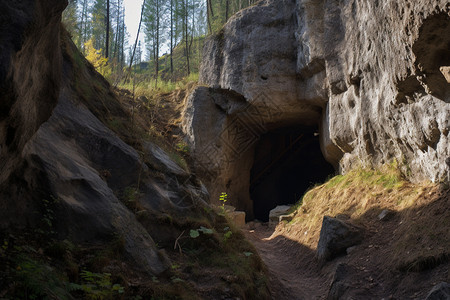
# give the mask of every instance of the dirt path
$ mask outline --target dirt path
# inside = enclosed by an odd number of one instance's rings
[[[292,240],[280,235],[273,235],[273,231],[267,226],[261,225],[252,230],[248,229],[244,230],[246,236],[253,244],[269,270],[270,278],[270,287],[273,299],[280,300],[309,299],[323,299],[329,287],[329,279],[320,276],[320,271],[316,265],[311,263],[314,261],[314,253],[308,248]]]

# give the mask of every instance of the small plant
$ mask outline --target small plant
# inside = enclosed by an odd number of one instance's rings
[[[232,231],[230,230],[225,233],[223,238],[224,242],[226,242],[230,239],[232,235]]]
[[[105,299],[113,299],[119,295],[124,293],[124,288],[119,284],[112,284],[111,279],[111,273],[95,273],[84,270],[80,274],[85,283],[80,285],[76,284],[72,284],[72,288],[75,290],[79,290],[83,291],[88,299],[96,299],[100,300]]]
[[[185,153],[188,153],[189,151],[189,146],[185,143],[177,143],[176,146],[177,151]]]
[[[40,226],[36,229],[36,233],[43,236],[47,236],[47,237],[55,234],[55,231],[53,230],[54,214],[55,216],[54,208],[56,203],[58,203],[58,199],[57,199],[52,196],[50,200],[44,199],[42,201],[42,215],[41,222]]]
[[[213,229],[210,229],[202,226],[198,229],[190,230],[190,237],[192,238],[196,238],[200,236],[200,232],[204,234],[209,235],[213,234]]]
[[[70,299],[69,291],[71,287],[67,280],[52,267],[45,263],[34,259],[25,254],[20,254],[17,259],[13,277],[16,285],[13,292],[15,296],[19,297],[19,299],[49,299],[50,294],[55,299]]]
[[[184,282],[184,280],[175,276],[173,276],[172,278],[171,276],[171,281],[174,283],[180,283]]]
[[[223,204],[221,204],[221,214],[225,215],[225,204],[228,200],[228,196],[227,193],[224,192],[223,191],[219,197],[219,201]]]

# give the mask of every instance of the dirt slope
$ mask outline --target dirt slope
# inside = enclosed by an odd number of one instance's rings
[[[378,178],[381,173],[361,170],[345,176],[339,176],[332,179],[327,183],[312,190],[304,196],[302,205],[296,209],[294,219],[288,223],[281,223],[275,228],[271,229],[265,224],[245,229],[246,236],[255,246],[269,270],[272,295],[273,299],[424,299],[433,286],[443,281],[450,281],[449,260],[450,239],[448,233],[450,226],[450,192],[448,188],[429,183],[411,184],[398,177],[392,187]],[[338,216],[364,229],[364,241],[345,255],[319,266],[315,257],[322,215]],[[378,216],[385,208],[392,211],[390,217],[380,220]],[[384,175],[394,171],[386,169]]]

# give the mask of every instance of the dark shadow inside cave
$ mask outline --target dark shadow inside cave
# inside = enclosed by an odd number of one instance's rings
[[[269,217],[269,211],[279,205],[292,204],[296,203],[303,195],[307,189],[317,183],[324,182],[326,178],[335,172],[334,168],[327,162],[323,156],[320,148],[319,137],[315,128],[289,128],[270,132],[262,136],[255,149],[254,164],[251,171],[250,186],[250,195],[253,202],[253,208],[255,219],[262,221],[268,221]]]
[[[428,17],[423,23],[419,31],[419,37],[415,42],[412,49],[416,57],[416,67],[420,71],[418,75],[421,75],[421,81],[427,85],[430,94],[446,102],[450,102],[450,17],[445,13],[440,13]]]

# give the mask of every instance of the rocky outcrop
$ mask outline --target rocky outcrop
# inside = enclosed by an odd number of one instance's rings
[[[380,1],[264,0],[232,17],[219,34],[207,40],[204,49],[205,58],[200,70],[200,81],[211,87],[209,93],[224,90],[243,96],[236,102],[234,96],[222,101],[226,108],[204,93],[202,86],[191,95],[187,104],[185,130],[195,151],[202,154],[207,147],[202,141],[206,138],[229,135],[236,136],[227,124],[241,113],[240,123],[248,135],[230,142],[218,139],[216,143],[221,150],[214,155],[220,161],[227,157],[237,157],[235,165],[241,166],[237,172],[233,164],[222,164],[218,177],[227,179],[211,184],[213,200],[217,189],[237,194],[249,187],[247,175],[253,159],[254,143],[262,134],[288,127],[308,127],[318,131],[323,155],[341,173],[360,166],[376,166],[396,160],[409,178],[415,180],[449,181],[450,172],[450,122],[450,86],[446,77],[450,54],[448,49],[450,20],[448,1],[390,1]],[[204,132],[194,127],[207,114],[210,122]],[[209,165],[210,159],[204,155],[196,155],[203,165]],[[231,203],[241,209],[251,205],[252,199],[247,199],[245,204]],[[234,181],[240,181],[240,187],[233,189]]]
[[[1,1],[0,6],[0,18],[2,25],[0,32],[0,89],[0,167],[2,171],[0,175],[0,209],[2,216],[0,223],[8,223],[11,219],[16,223],[26,224],[28,219],[33,218],[33,211],[36,207],[31,200],[29,190],[43,188],[38,174],[24,172],[26,165],[21,155],[24,146],[35,133],[41,124],[49,118],[53,109],[56,105],[59,95],[59,89],[61,85],[62,61],[60,31],[61,14],[68,1]]]
[[[128,114],[122,107],[111,90],[109,85],[80,54],[61,26],[61,14],[67,1],[31,1],[0,2],[1,24],[12,24],[0,28],[0,62],[0,169],[0,229],[3,233],[40,228],[45,219],[45,229],[54,234],[54,238],[67,239],[78,244],[106,244],[116,237],[122,241],[127,256],[134,266],[150,274],[159,274],[168,269],[170,263],[166,255],[156,247],[153,237],[168,234],[166,230],[162,235],[152,220],[164,216],[188,218],[207,198],[207,192],[188,172],[179,166],[159,147],[149,142],[141,146],[141,154],[121,139],[104,124],[114,118],[126,118]],[[138,222],[137,215],[145,211],[144,222]]]

